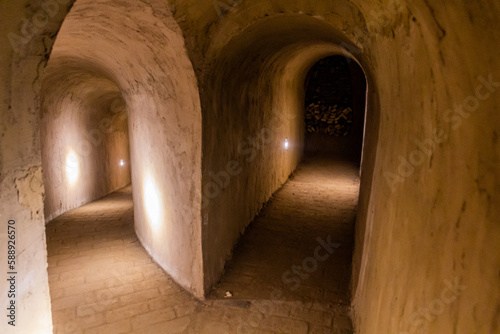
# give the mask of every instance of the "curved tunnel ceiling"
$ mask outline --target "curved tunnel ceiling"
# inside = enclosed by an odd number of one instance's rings
[[[341,54],[350,58],[354,58],[349,51],[341,46],[347,46],[352,53],[360,50],[344,37],[331,25],[326,23],[320,19],[299,14],[282,15],[261,19],[242,31],[219,50],[212,49],[206,58],[210,59],[215,55],[214,73],[222,67],[233,66],[239,68],[248,66],[253,68],[258,67],[267,62],[279,63],[284,64],[300,54],[306,58],[305,54],[319,53],[307,62],[311,65],[317,60],[328,55]]]
[[[285,14],[276,16],[263,18],[247,27],[231,39],[220,50],[216,50],[215,46],[208,52],[206,68],[210,69],[205,77],[205,87],[217,95],[217,89],[221,90],[223,95],[227,96],[233,94],[239,94],[235,92],[241,84],[245,86],[252,82],[256,85],[270,86],[279,81],[283,83],[294,81],[300,82],[304,80],[307,73],[314,63],[325,57],[333,55],[342,55],[360,64],[369,80],[369,71],[362,57],[355,57],[351,52],[360,55],[360,50],[331,25],[318,18],[300,14]],[[242,93],[248,89],[242,88]]]
[[[106,117],[115,117],[119,113],[125,112],[125,103],[122,98],[120,90],[116,83],[103,73],[96,65],[82,59],[74,58],[58,58],[57,55],[48,64],[42,87],[42,116],[45,117],[45,113],[49,112],[51,117],[57,117],[63,109],[57,107],[64,99],[69,98],[76,100],[85,105],[89,113],[88,117],[99,119]]]

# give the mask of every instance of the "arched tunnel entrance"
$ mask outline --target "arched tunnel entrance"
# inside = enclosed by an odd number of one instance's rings
[[[111,80],[89,71],[78,71],[69,64],[51,64],[47,68],[42,94],[42,119],[41,126],[42,160],[46,193],[44,208],[47,221],[67,211],[104,196],[129,184],[131,180],[128,121],[125,103],[117,86]]]
[[[220,49],[209,50],[207,58],[211,66],[203,78],[201,96],[203,108],[203,203],[202,207],[203,227],[204,285],[208,289],[221,279],[208,298],[216,304],[230,303],[224,297],[230,294],[244,305],[246,300],[271,313],[287,313],[286,307],[297,307],[297,313],[307,313],[309,303],[316,303],[322,313],[333,306],[337,312],[333,323],[340,323],[349,315],[351,273],[357,281],[356,265],[352,266],[356,212],[366,204],[358,199],[361,180],[359,167],[363,138],[365,109],[369,110],[367,133],[366,157],[362,175],[365,200],[368,194],[376,143],[377,113],[373,103],[365,106],[366,89],[364,83],[369,80],[355,58],[341,46],[346,43],[336,30],[313,18],[299,15],[285,15],[265,19],[243,29],[230,40],[219,41]],[[335,55],[351,63],[358,76],[351,77],[349,67],[347,78],[349,86],[357,79],[357,91],[356,120],[352,129],[352,136],[341,136],[346,146],[333,141],[325,143],[324,138],[307,138],[305,117],[306,81],[308,72],[319,60]],[[333,153],[327,158],[300,164],[315,145],[317,153]],[[351,155],[340,165],[333,154],[341,154],[343,150]],[[335,331],[350,331],[350,323],[346,322]]]
[[[363,59],[357,59],[340,45],[349,45],[337,31],[320,20],[300,15],[285,15],[280,17],[265,18],[242,30],[234,37],[226,41],[219,41],[207,55],[211,67],[203,77],[201,96],[203,111],[203,161],[204,177],[202,182],[203,198],[202,212],[203,220],[203,251],[205,271],[204,284],[207,290],[218,281],[232,249],[248,225],[261,210],[273,193],[283,185],[302,160],[306,151],[305,145],[313,146],[314,140],[306,139],[305,106],[306,91],[305,86],[307,75],[315,64],[322,59],[333,56],[346,59],[356,76],[349,76],[348,81],[360,80],[355,113],[359,120],[354,123],[351,147],[357,147],[353,155],[358,162],[347,178],[353,177],[359,181],[359,202],[356,206],[358,196],[354,194],[352,211],[366,212],[377,142],[378,111],[369,72],[363,65]],[[323,143],[320,138],[315,145],[322,150],[326,147],[331,152],[346,145]],[[356,239],[364,237],[364,217],[360,215],[360,224],[356,224]],[[363,149],[363,165],[360,177],[359,168],[363,133],[365,137]],[[353,281],[357,281],[359,260],[355,259]],[[372,87],[365,104],[366,89],[362,88],[366,80],[366,87]],[[363,241],[355,240],[359,249],[358,254],[362,253]],[[340,140],[349,142],[350,136],[339,136]],[[327,179],[332,168],[325,167]],[[219,182],[223,174],[228,182]],[[309,238],[314,243],[317,236]],[[216,193],[209,190],[220,188]],[[367,111],[364,127],[365,108]],[[351,234],[354,227],[351,222]],[[350,50],[357,50],[352,45]],[[277,284],[282,282],[280,277]]]
[[[314,303],[319,313],[334,309],[334,333],[352,330],[349,321],[342,323],[343,319],[348,319],[351,296],[350,288],[355,234],[355,223],[359,197],[360,169],[364,132],[364,121],[366,110],[367,83],[364,73],[358,63],[337,50],[323,57],[317,55],[313,57],[303,56],[309,52],[314,53],[314,48],[305,47],[290,62],[283,72],[275,71],[288,79],[279,82],[284,82],[284,89],[278,84],[270,90],[270,100],[280,102],[269,107],[287,111],[278,119],[286,125],[270,122],[277,127],[277,138],[271,141],[261,139],[259,150],[265,151],[269,144],[271,159],[283,158],[288,164],[286,153],[290,149],[300,157],[290,177],[270,198],[249,225],[240,239],[220,281],[208,297],[215,302],[223,304],[228,292],[241,301],[251,301],[262,312],[280,314],[289,312],[292,317],[302,313],[307,314],[310,303]],[[272,54],[270,62],[278,63],[276,54]],[[266,103],[266,92],[258,92]],[[294,49],[289,46],[283,48],[289,52]],[[260,321],[248,317],[247,322]],[[264,68],[268,70],[273,65],[265,64]],[[254,173],[243,168],[242,173]],[[265,133],[257,127],[257,133]]]
[[[82,0],[75,3],[59,31],[43,76],[41,92],[41,125],[42,159],[46,189],[45,210],[49,284],[52,308],[52,322],[55,333],[102,332],[157,332],[149,327],[183,317],[181,312],[173,309],[189,302],[188,309],[197,305],[192,296],[203,297],[200,244],[201,128],[201,113],[193,70],[185,51],[181,33],[163,1],[109,1],[99,2]],[[122,188],[131,182],[133,186]],[[149,8],[154,5],[154,14]]]

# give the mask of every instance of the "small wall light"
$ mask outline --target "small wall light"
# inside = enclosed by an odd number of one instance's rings
[[[284,148],[287,149],[288,149],[289,145],[288,139],[286,137],[284,143]]]
[[[70,184],[74,184],[77,180],[79,176],[79,163],[78,159],[76,155],[73,151],[70,151],[67,155],[65,161],[65,170],[67,179]]]
[[[125,164],[124,160],[122,159],[120,159],[119,165],[122,166],[126,165]]]

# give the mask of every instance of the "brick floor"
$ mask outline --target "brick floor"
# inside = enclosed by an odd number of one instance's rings
[[[135,236],[133,228],[133,207],[130,187],[124,188],[99,200],[63,214],[47,225],[48,270],[51,295],[54,333],[228,333],[353,333],[349,314],[349,285],[354,223],[359,183],[356,167],[347,162],[315,159],[307,161],[300,166],[291,178],[271,199],[243,236],[227,266],[224,276],[204,302],[196,300],[176,284],[147,254]],[[230,291],[234,297],[224,298],[225,291]]]

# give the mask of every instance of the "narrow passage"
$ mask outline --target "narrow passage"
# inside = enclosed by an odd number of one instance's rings
[[[54,333],[229,333],[351,333],[351,322],[348,315],[349,295],[348,291],[355,213],[359,183],[357,167],[349,162],[317,159],[304,162],[285,185],[277,192],[250,226],[238,245],[222,279],[205,301],[197,301],[175,283],[149,256],[136,238],[133,227],[133,207],[131,187],[126,187],[99,200],[65,213],[47,224],[48,270],[54,328]],[[232,297],[224,298],[226,291],[231,291]]]

